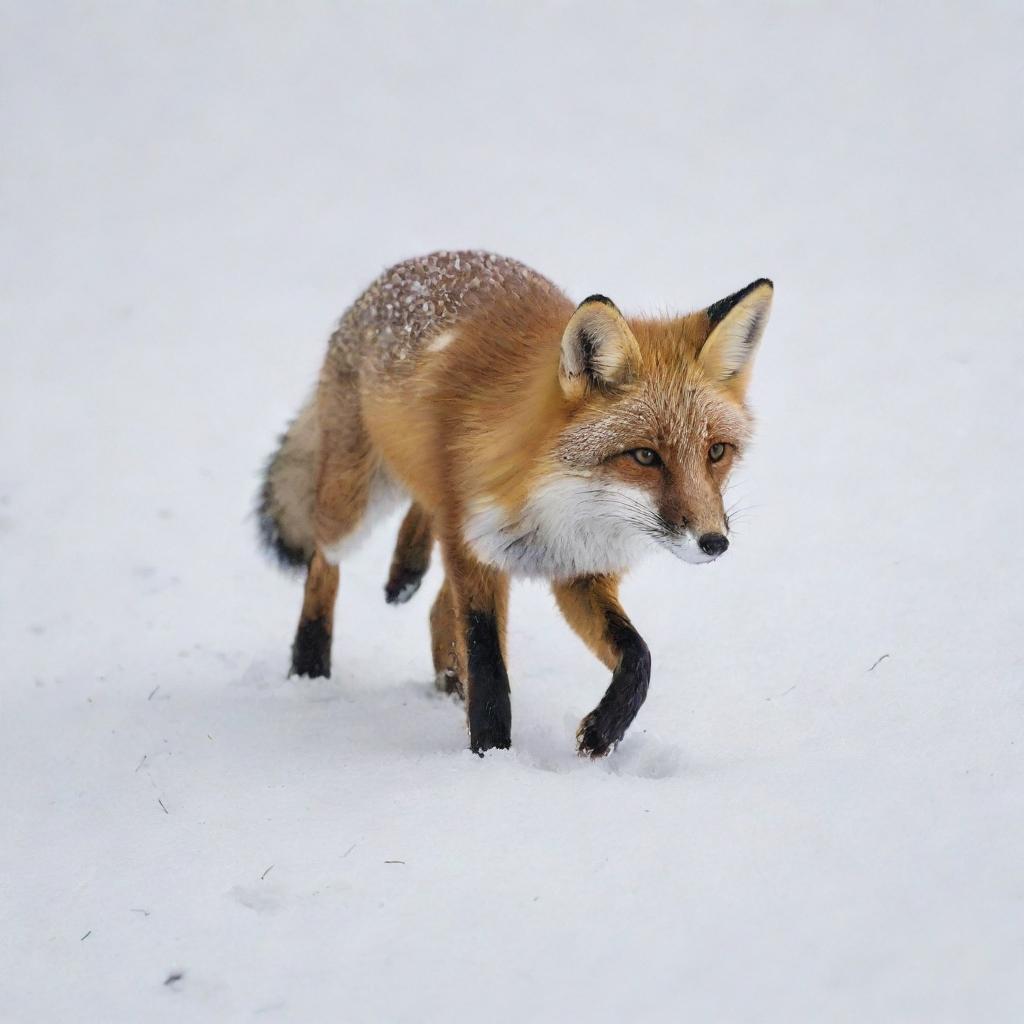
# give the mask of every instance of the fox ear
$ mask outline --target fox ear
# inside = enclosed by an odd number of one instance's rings
[[[711,331],[699,352],[698,362],[706,375],[716,383],[741,389],[745,387],[748,369],[763,334],[770,313],[773,294],[773,283],[767,279],[758,279],[739,291],[711,305],[706,311]]]
[[[563,335],[561,346],[560,378],[565,394],[580,394],[589,384],[614,385],[623,383],[633,375],[639,360],[639,349],[630,328],[613,302],[602,295],[592,295],[583,301],[570,319]]]

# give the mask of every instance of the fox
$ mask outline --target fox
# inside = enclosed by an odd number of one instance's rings
[[[651,652],[619,602],[620,579],[648,551],[661,547],[688,564],[714,562],[730,545],[722,489],[752,437],[753,422],[746,398],[753,361],[769,317],[775,286],[764,277],[695,312],[667,317],[627,316],[604,294],[593,294],[576,304],[547,278],[512,258],[472,251],[442,251],[400,262],[381,274],[344,313],[330,338],[316,385],[267,461],[256,509],[262,542],[284,567],[306,572],[303,601],[291,651],[290,676],[329,677],[339,565],[363,536],[387,513],[406,506],[384,590],[387,603],[401,605],[417,593],[437,545],[445,574],[429,615],[435,686],[464,700],[470,750],[478,754],[511,746],[511,704],[506,637],[510,581],[516,576],[546,579],[568,625],[612,674],[607,690],[576,731],[576,750],[582,757],[601,758],[618,746],[646,699],[651,677]]]

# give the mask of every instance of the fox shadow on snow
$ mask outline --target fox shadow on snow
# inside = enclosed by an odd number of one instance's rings
[[[368,684],[358,665],[327,678],[286,677],[277,660],[251,663],[235,684],[285,700],[290,704],[289,717],[298,717],[314,736],[326,736],[334,754],[341,748],[364,755],[415,757],[469,756],[464,705],[458,698],[438,693],[428,681],[407,679],[392,686],[383,682]],[[513,724],[513,745],[511,751],[490,751],[483,760],[507,762],[550,773],[585,771],[658,780],[677,776],[686,769],[679,745],[664,740],[637,723],[611,755],[594,762],[575,753],[575,731],[579,718],[550,701],[537,708],[528,698],[519,699]]]

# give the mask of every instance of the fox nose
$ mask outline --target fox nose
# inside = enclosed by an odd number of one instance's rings
[[[729,545],[728,539],[723,535],[719,533],[706,533],[701,535],[698,541],[699,546],[703,552],[712,557],[716,557],[726,551]]]

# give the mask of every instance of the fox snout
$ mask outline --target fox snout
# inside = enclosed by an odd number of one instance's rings
[[[716,558],[726,551],[729,545],[729,541],[723,534],[716,532],[709,532],[701,535],[698,539],[698,546],[703,552],[712,558]]]
[[[665,545],[676,557],[685,562],[693,564],[703,564],[716,560],[729,548],[729,540],[724,533],[713,529],[699,533],[688,526],[665,540]]]

